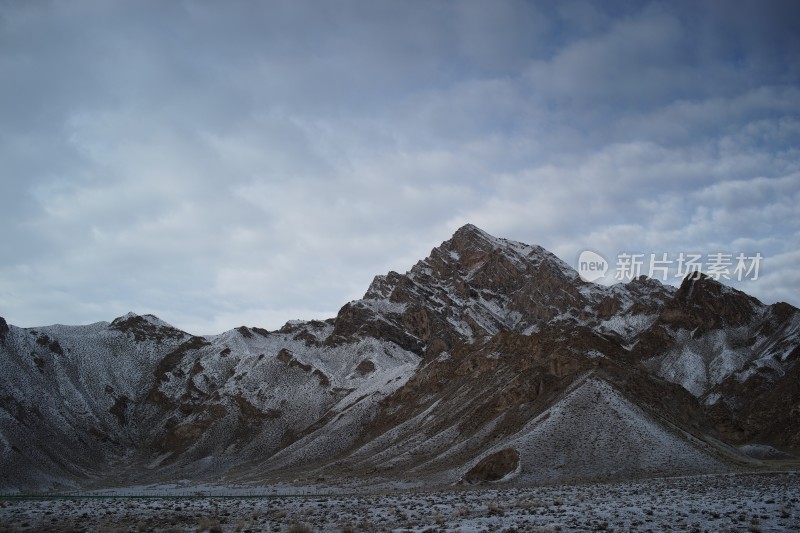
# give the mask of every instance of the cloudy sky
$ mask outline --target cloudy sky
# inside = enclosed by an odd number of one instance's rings
[[[576,267],[578,254],[587,247],[614,261],[620,252],[762,254],[758,279],[733,283],[768,303],[783,300],[800,306],[800,7],[796,1],[639,2],[417,1],[228,1],[0,0],[0,315],[18,326],[91,323],[133,311],[153,314],[196,334],[217,333],[243,324],[277,328],[288,319],[333,317],[343,303],[362,296],[375,274],[406,270],[468,221],[495,235],[542,245]]]

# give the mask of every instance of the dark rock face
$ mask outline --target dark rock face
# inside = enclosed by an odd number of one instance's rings
[[[519,454],[516,450],[509,448],[497,452],[486,457],[466,473],[464,480],[469,483],[500,480],[515,470],[519,463]]]
[[[3,317],[0,317],[0,341],[4,340],[9,331],[9,328],[7,323]]]
[[[356,368],[357,371],[365,375],[375,371],[375,365],[372,361],[368,360],[363,360]]]
[[[723,285],[700,273],[697,277],[690,275],[684,280],[674,298],[666,307],[660,316],[660,323],[674,327],[693,331],[696,337],[710,330],[726,327],[739,327],[749,323],[757,310],[764,306],[758,300],[739,291]]]
[[[127,333],[133,336],[137,341],[154,340],[161,342],[167,339],[176,339],[186,335],[186,334],[170,326],[160,325],[151,319],[159,320],[151,315],[137,316],[139,315],[129,315],[124,317],[120,317],[111,322],[110,328],[118,331]]]
[[[393,313],[384,316],[362,302],[351,302],[342,307],[335,320],[333,333],[323,342],[329,346],[339,346],[356,341],[360,338],[377,338],[392,342],[411,352],[422,353],[425,346],[424,341],[403,327],[405,314]]]

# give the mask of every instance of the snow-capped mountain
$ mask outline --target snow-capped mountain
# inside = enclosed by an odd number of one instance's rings
[[[724,471],[761,462],[746,455],[794,454],[800,447],[800,311],[784,302],[769,306],[708,278],[686,279],[679,289],[645,278],[609,287],[582,282],[574,270],[543,248],[496,238],[468,224],[406,272],[377,276],[362,299],[345,304],[336,317],[325,321],[294,321],[275,331],[245,326],[214,336],[198,337],[176,329],[154,316],[129,314],[112,321],[77,327],[18,328],[0,319],[0,350],[5,378],[0,384],[0,490],[32,490],[151,483],[180,479],[229,483],[332,480],[359,483],[387,480],[431,484],[496,480],[525,482],[651,476]]]

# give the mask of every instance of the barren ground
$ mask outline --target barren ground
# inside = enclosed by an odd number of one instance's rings
[[[788,531],[800,529],[800,473],[760,473],[688,477],[640,481],[520,488],[479,488],[353,495],[270,497],[206,497],[35,499],[0,499],[0,531],[254,531],[417,531],[586,531],[609,530],[640,531]]]

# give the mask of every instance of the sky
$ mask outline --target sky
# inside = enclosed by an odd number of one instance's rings
[[[344,303],[362,296],[377,273],[405,272],[467,222],[496,236],[542,245],[576,268],[581,251],[591,250],[609,261],[605,283],[615,283],[622,253],[674,259],[683,254],[761,257],[757,278],[722,280],[767,302],[785,301],[800,307],[800,3],[793,1],[367,1],[0,0],[0,316],[20,327],[109,321],[127,312],[150,313],[194,334],[214,334],[242,325],[278,328],[288,320],[333,317]],[[680,283],[677,271],[670,271],[668,283]]]

